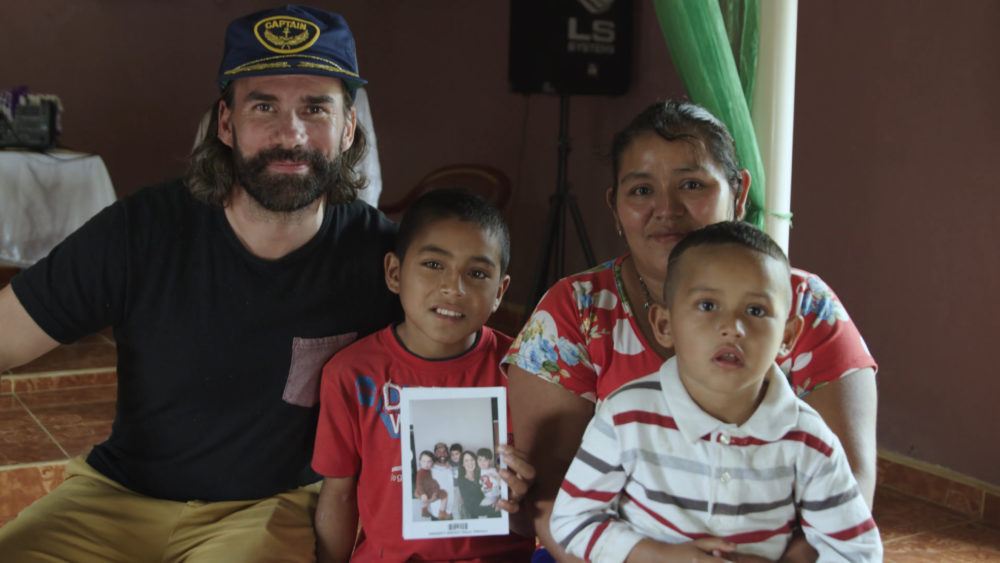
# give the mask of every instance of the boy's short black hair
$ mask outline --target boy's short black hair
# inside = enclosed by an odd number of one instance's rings
[[[493,451],[488,448],[480,448],[477,452],[477,457],[482,457],[493,460]]]
[[[463,447],[458,443],[454,443],[450,446],[449,451],[452,452],[456,451],[461,452],[463,451]]]
[[[674,291],[680,272],[679,261],[686,251],[697,246],[733,244],[748,248],[773,258],[782,263],[787,270],[790,266],[787,256],[778,244],[764,232],[747,223],[739,221],[725,221],[706,226],[691,232],[675,245],[669,256],[667,275],[664,285],[664,301],[668,306],[671,304]]]
[[[496,237],[500,244],[501,277],[507,273],[510,256],[510,238],[509,231],[499,210],[482,197],[460,188],[448,188],[428,192],[419,197],[406,212],[401,222],[396,238],[395,253],[401,263],[410,244],[419,232],[429,224],[439,220],[451,218],[474,223],[488,233]]]

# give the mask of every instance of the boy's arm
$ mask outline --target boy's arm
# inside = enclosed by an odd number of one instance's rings
[[[620,443],[608,408],[599,408],[584,433],[578,453],[571,463],[553,506],[549,529],[555,541],[568,553],[586,560],[611,561],[622,561],[643,538],[629,523],[620,520],[615,506],[625,487],[628,477],[622,465]]]
[[[876,469],[877,451],[876,444],[877,390],[875,374],[873,368],[863,368],[813,390],[803,400],[815,409],[838,438],[843,446],[858,486],[868,506],[872,508],[876,481]]]
[[[804,454],[798,458],[805,462],[799,470],[805,477],[797,482],[796,498],[806,540],[819,554],[818,560],[837,559],[847,559],[853,561],[881,561],[883,549],[879,533],[870,511],[852,473],[844,451],[835,437],[830,433],[821,440],[830,445],[830,451],[825,454],[814,447],[804,446]]]
[[[607,402],[597,408],[595,415],[585,431],[579,451],[571,463],[553,506],[549,529],[554,539],[567,553],[587,561],[616,562],[628,561],[634,563],[672,561],[722,562],[735,551],[737,545],[717,537],[706,537],[678,544],[670,544],[646,538],[629,523],[620,519],[617,506],[629,478],[622,463],[622,446],[613,422],[613,405]]]
[[[345,562],[349,560],[356,542],[358,529],[357,476],[341,478],[325,478],[319,496],[315,518],[315,527],[317,539],[317,557],[319,563]]]

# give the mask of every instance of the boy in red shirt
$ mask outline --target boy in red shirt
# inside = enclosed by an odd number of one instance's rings
[[[315,521],[319,561],[390,560],[505,562],[530,560],[535,540],[517,535],[404,540],[402,536],[403,497],[399,415],[400,391],[403,387],[487,387],[507,384],[498,366],[512,339],[483,325],[498,307],[508,286],[509,235],[500,213],[484,199],[460,190],[440,190],[425,194],[413,204],[401,223],[394,251],[385,256],[386,283],[392,292],[399,294],[405,319],[355,343],[335,355],[324,367],[321,392],[321,407],[313,461],[314,470],[325,476]],[[499,473],[513,491],[524,491],[535,470],[510,446],[499,446],[508,467]],[[501,498],[497,506],[516,512],[516,503]],[[354,545],[359,515],[362,531]]]

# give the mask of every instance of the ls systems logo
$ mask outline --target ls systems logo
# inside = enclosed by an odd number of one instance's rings
[[[606,12],[610,9],[614,2],[614,0],[579,0],[580,5],[584,7],[590,14],[598,15]]]
[[[608,19],[594,19],[588,22],[583,22],[575,16],[570,16],[567,21],[567,52],[576,53],[611,55],[615,54],[615,21]],[[587,12],[596,16],[607,13],[614,4],[614,0],[578,0],[580,4]]]

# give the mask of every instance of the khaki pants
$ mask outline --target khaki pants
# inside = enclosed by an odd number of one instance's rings
[[[246,562],[250,561],[311,562],[315,560],[315,540],[313,520],[320,482],[271,497],[250,501],[204,502],[199,501],[179,502],[150,498],[129,490],[99,473],[78,456],[67,464],[65,481],[50,493],[22,511],[17,518],[0,528],[0,560],[16,562],[53,561],[86,562]]]

